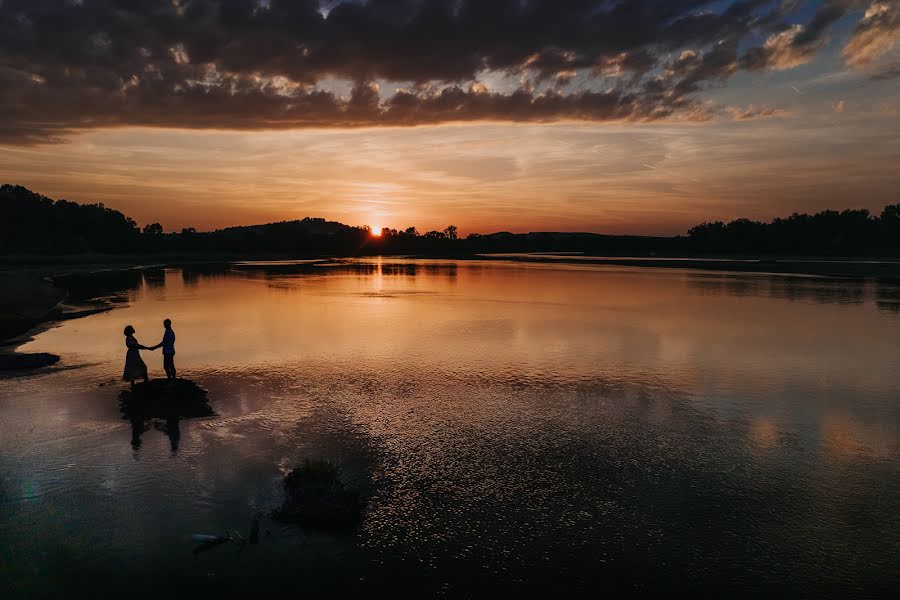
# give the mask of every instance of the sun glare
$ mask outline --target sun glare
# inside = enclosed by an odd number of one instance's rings
[[[371,235],[374,237],[381,237],[382,233],[380,227],[371,226]]]

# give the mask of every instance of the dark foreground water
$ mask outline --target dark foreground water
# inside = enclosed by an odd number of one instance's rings
[[[595,597],[614,592],[651,593],[680,590],[817,597],[882,596],[897,591],[900,580],[900,291],[896,285],[809,278],[591,266],[374,259],[342,263],[279,263],[155,270],[82,281],[73,292],[126,301],[114,311],[60,324],[22,349],[62,354],[61,369],[24,378],[0,380],[0,594],[166,596],[231,592],[344,596],[366,594],[476,596],[556,590]],[[198,420],[131,422],[119,412],[125,324],[132,324],[144,345],[160,341],[164,316],[174,319],[180,374],[208,388],[215,416]],[[281,502],[281,475],[307,457],[329,459],[342,465],[344,480],[370,497],[359,531],[333,534],[278,523],[265,516]],[[246,532],[255,514],[263,514],[261,541],[241,551],[229,544],[194,557],[191,533]],[[154,377],[163,374],[160,353],[143,352]]]

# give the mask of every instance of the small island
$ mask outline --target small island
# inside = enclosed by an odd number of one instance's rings
[[[208,392],[192,381],[178,378],[173,380],[165,379],[155,379],[145,383],[138,383],[133,390],[124,390],[119,394],[120,407],[124,418],[129,420],[142,419],[196,418],[214,416],[214,412],[208,401]]]

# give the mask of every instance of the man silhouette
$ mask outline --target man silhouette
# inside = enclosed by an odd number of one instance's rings
[[[164,360],[164,369],[168,379],[173,381],[176,377],[176,371],[174,363],[175,347],[175,333],[171,326],[171,320],[167,318],[163,323],[165,331],[162,341],[151,349],[162,347],[162,352]]]

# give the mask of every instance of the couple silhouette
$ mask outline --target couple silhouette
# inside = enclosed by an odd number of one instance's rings
[[[173,380],[177,377],[174,363],[175,347],[175,335],[170,319],[165,319],[163,323],[165,330],[162,340],[159,344],[149,347],[141,345],[134,336],[136,330],[130,325],[126,326],[123,333],[126,337],[126,344],[127,348],[123,380],[130,381],[131,389],[135,389],[135,380],[143,378],[144,382],[149,382],[147,367],[140,355],[140,350],[154,350],[162,347],[164,369],[169,380]]]

